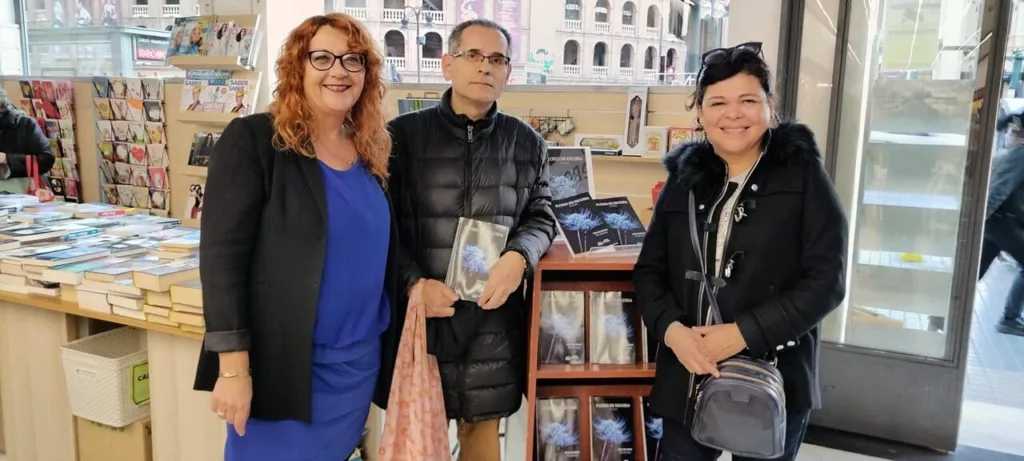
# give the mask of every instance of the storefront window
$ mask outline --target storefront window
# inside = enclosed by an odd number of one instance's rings
[[[978,3],[935,0],[885,0],[875,3],[854,2],[849,23],[851,45],[847,51],[838,131],[836,184],[851,221],[848,296],[845,305],[826,320],[823,335],[825,341],[931,358],[946,358],[953,288],[952,283],[956,254],[975,75],[980,18]]]

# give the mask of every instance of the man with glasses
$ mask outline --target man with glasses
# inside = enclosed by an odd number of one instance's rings
[[[389,124],[394,143],[389,182],[403,251],[399,270],[411,307],[423,306],[428,316],[428,351],[438,358],[448,418],[458,421],[461,461],[500,461],[498,421],[519,410],[525,383],[525,293],[523,282],[550,246],[556,230],[549,189],[546,145],[542,137],[521,120],[498,111],[496,103],[509,81],[511,48],[509,32],[492,21],[477,19],[458,24],[450,33],[448,52],[442,59],[443,76],[452,83],[438,106],[399,116]],[[490,269],[483,294],[477,302],[462,301],[444,282],[460,216],[510,227],[508,242],[498,261]]]

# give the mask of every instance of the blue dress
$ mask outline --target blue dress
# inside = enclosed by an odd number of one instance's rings
[[[312,424],[296,421],[269,421],[250,419],[247,423],[245,436],[240,438],[229,424],[225,450],[225,461],[345,461],[360,441],[372,399],[380,362],[380,337],[390,322],[389,302],[384,289],[384,281],[390,234],[390,212],[381,188],[366,166],[360,163],[345,171],[334,170],[321,162],[328,212],[326,251],[314,330],[312,389]]]

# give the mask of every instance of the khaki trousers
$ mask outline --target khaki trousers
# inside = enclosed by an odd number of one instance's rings
[[[499,419],[491,420],[472,423],[457,421],[459,449],[459,456],[458,461],[500,461]]]

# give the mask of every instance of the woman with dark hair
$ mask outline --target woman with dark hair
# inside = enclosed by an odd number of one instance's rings
[[[336,13],[308,18],[288,35],[276,64],[278,81],[269,111],[235,119],[224,130],[210,158],[205,192],[202,198],[201,275],[206,330],[195,383],[196,389],[212,391],[211,409],[230,425],[224,454],[227,461],[331,461],[348,459],[362,437],[371,402],[386,408],[405,308],[397,299],[397,231],[385,189],[391,145],[384,119],[382,71],[383,59],[375,48],[376,40],[359,20]]]
[[[738,354],[775,363],[784,380],[786,436],[783,461],[795,459],[812,410],[820,406],[817,378],[819,324],[845,297],[845,273],[848,229],[846,217],[822,164],[812,131],[802,123],[774,122],[770,71],[762,56],[759,42],[704,52],[691,107],[697,111],[697,129],[704,139],[680,145],[663,159],[669,175],[659,198],[634,273],[636,297],[649,333],[668,347],[658,356],[655,381],[651,395],[651,410],[665,420],[661,447],[666,461],[696,461],[717,459],[722,451],[696,442],[690,430],[695,418],[696,387],[709,376],[719,377],[718,363]],[[692,190],[697,237],[705,262],[698,261],[691,237],[689,217]],[[713,323],[708,298],[715,296],[722,318]],[[703,266],[711,284],[701,283]],[[679,398],[682,391],[690,398]]]
[[[34,157],[38,172],[43,181],[55,162],[55,157],[51,152],[50,143],[34,118],[17,108],[7,96],[7,92],[0,87],[0,191],[12,193],[26,193],[29,183],[29,176],[33,173],[29,171],[27,158]]]

